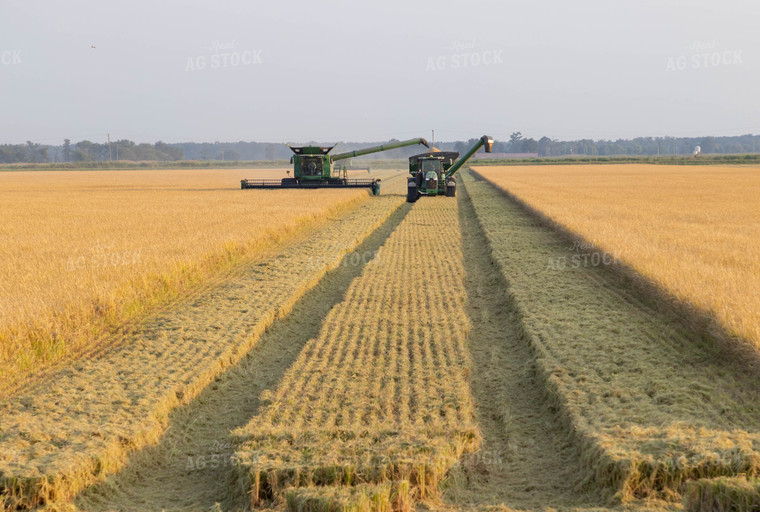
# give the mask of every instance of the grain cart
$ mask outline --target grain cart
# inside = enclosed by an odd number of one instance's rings
[[[330,152],[337,146],[310,146],[294,147],[287,145],[295,153],[291,159],[293,166],[293,176],[281,179],[241,179],[241,189],[304,188],[371,188],[373,195],[378,195],[380,190],[380,179],[348,179],[345,171],[341,174],[334,166],[334,162],[341,160],[373,153],[419,144],[429,147],[428,143],[423,137],[404,141],[390,143],[353,151],[331,155]]]
[[[490,136],[484,135],[475,145],[460,158],[458,152],[439,151],[434,149],[426,153],[413,156],[409,158],[409,172],[407,192],[407,202],[415,202],[421,195],[455,197],[456,193],[456,173],[483,145],[487,153],[492,152],[493,140]]]

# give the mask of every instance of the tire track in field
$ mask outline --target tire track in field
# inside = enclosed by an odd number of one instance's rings
[[[159,443],[134,454],[122,471],[82,492],[73,502],[78,509],[91,511],[241,510],[249,503],[244,490],[233,487],[233,480],[230,476],[235,448],[230,431],[247,423],[257,412],[261,404],[258,396],[264,389],[276,387],[285,371],[297,357],[308,340],[317,336],[327,312],[344,298],[344,293],[353,279],[359,275],[367,262],[363,259],[355,265],[350,262],[331,271],[296,303],[290,314],[274,323],[242,361],[220,376],[193,401],[170,414],[169,427]],[[408,205],[402,205],[353,252],[363,255],[377,250],[409,211]]]
[[[476,407],[477,418],[483,437],[483,445],[481,451],[466,455],[450,476],[448,488],[444,496],[448,504],[463,508],[471,508],[502,504],[513,509],[582,508],[603,506],[602,497],[590,491],[580,491],[579,477],[582,473],[577,451],[561,426],[561,422],[544,398],[540,383],[535,379],[533,355],[521,334],[520,321],[504,280],[491,258],[491,252],[476,216],[466,188],[460,186],[459,205],[459,219],[462,235],[462,247],[466,270],[467,310],[472,326],[468,338],[472,361],[471,385]]]

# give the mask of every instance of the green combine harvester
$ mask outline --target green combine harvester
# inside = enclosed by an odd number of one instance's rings
[[[337,146],[314,146],[290,147],[294,154],[291,160],[293,164],[293,176],[281,179],[241,179],[241,189],[313,188],[371,188],[373,195],[378,195],[380,191],[380,179],[349,179],[345,170],[341,173],[334,168],[334,162],[373,153],[419,144],[429,147],[428,143],[423,137],[404,141],[390,143],[363,149],[333,155],[329,153]]]
[[[434,148],[429,152],[409,157],[409,168],[410,176],[407,185],[407,202],[415,202],[421,195],[455,197],[456,193],[456,179],[455,175],[458,171],[481,147],[485,147],[485,152],[491,153],[494,139],[484,134],[475,145],[460,158],[458,152],[439,151]]]

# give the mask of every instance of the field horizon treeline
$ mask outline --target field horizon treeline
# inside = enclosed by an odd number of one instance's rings
[[[27,163],[78,163],[111,161],[177,161],[181,160],[216,161],[269,161],[289,159],[292,153],[285,143],[245,141],[229,142],[193,142],[167,143],[160,141],[153,143],[139,143],[126,139],[113,139],[110,144],[106,140],[99,142],[84,140],[74,143],[69,139],[64,139],[60,145],[40,144],[29,140],[24,144],[0,144],[0,164]],[[539,139],[526,138],[519,132],[513,132],[507,140],[495,140],[493,153],[515,154],[519,153],[543,157],[578,156],[616,156],[691,155],[699,145],[703,154],[742,154],[760,152],[760,135],[684,137],[640,137],[629,139],[605,140],[582,139],[565,141],[544,136]],[[420,152],[417,147],[407,147],[370,155],[364,158],[400,159]],[[474,138],[467,141],[436,141],[435,145],[440,149],[463,153],[475,142]],[[388,141],[362,142],[342,142],[338,142],[341,150],[346,151],[382,144]],[[308,144],[331,145],[336,142],[321,142],[309,141]]]

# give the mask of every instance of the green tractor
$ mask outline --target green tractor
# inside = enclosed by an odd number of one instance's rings
[[[293,166],[293,176],[281,179],[241,179],[241,189],[307,188],[370,188],[374,196],[380,193],[380,179],[348,179],[345,167],[342,173],[334,168],[334,162],[367,154],[419,144],[429,147],[428,142],[423,138],[416,138],[333,155],[329,153],[337,146],[309,146],[295,147],[287,146],[295,153],[291,159]]]
[[[460,158],[458,152],[439,151],[434,149],[426,153],[415,155],[409,158],[409,172],[407,192],[407,202],[415,202],[421,195],[455,197],[456,193],[456,173],[481,147],[485,147],[485,152],[491,153],[494,140],[490,137],[485,135],[479,139],[475,145]]]

